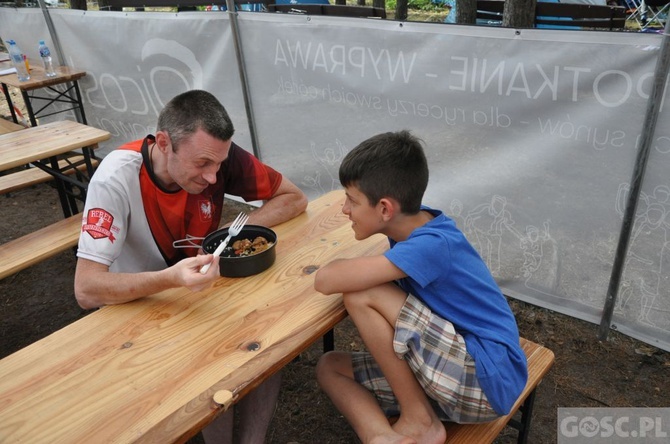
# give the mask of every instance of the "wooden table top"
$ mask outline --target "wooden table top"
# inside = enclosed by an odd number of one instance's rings
[[[216,395],[231,393],[235,401],[285,365],[346,316],[340,295],[323,296],[313,289],[313,270],[337,258],[382,253],[389,245],[384,237],[378,235],[361,242],[355,240],[347,217],[341,213],[344,191],[333,191],[311,202],[306,213],[274,228],[278,236],[276,263],[262,274],[244,278],[220,278],[211,289],[196,293],[183,289],[174,289],[122,305],[105,307],[0,361],[0,441],[65,443],[96,442],[139,442],[156,443],[183,442],[195,434],[225,408],[213,401]]]
[[[72,121],[64,120],[45,124],[5,134],[0,135],[0,171],[2,171],[61,154],[81,148],[94,145],[111,137],[109,132],[93,127]]]
[[[47,77],[43,68],[38,60],[29,60],[30,66],[30,79],[26,81],[19,81],[16,73],[0,76],[0,83],[21,89],[26,91],[77,80],[87,75],[86,71],[66,66],[59,66],[54,68],[57,74],[55,77]],[[3,69],[12,67],[11,62],[0,62],[0,69]]]

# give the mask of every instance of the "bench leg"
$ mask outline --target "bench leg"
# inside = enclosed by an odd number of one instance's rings
[[[532,418],[532,412],[534,404],[536,389],[534,389],[528,396],[523,404],[520,408],[521,413],[521,417],[518,428],[519,432],[518,437],[517,444],[527,444],[528,435],[530,430],[530,426]]]
[[[334,330],[332,329],[330,330],[324,334],[323,339],[323,349],[324,353],[335,350],[334,349]]]

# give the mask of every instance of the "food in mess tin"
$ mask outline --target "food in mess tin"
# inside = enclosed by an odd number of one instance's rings
[[[227,257],[241,257],[252,256],[268,249],[274,244],[268,241],[264,236],[258,236],[252,241],[249,239],[241,239],[236,241],[230,246],[226,248],[225,252]]]

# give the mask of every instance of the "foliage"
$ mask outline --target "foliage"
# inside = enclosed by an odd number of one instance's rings
[[[437,11],[445,9],[446,0],[408,0],[408,9],[412,10],[433,11]],[[397,0],[386,0],[385,4],[387,10],[395,10],[397,5]]]

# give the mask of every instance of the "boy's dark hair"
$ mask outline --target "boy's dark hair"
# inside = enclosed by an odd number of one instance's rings
[[[427,187],[429,174],[426,158],[423,149],[421,140],[412,135],[408,130],[403,131],[382,133],[365,140],[346,155],[339,169],[340,182],[345,187],[354,185],[366,196],[371,205],[375,205],[381,199],[385,197],[393,198],[400,203],[401,211],[406,214],[415,214],[419,212],[424,193]]]
[[[224,107],[211,93],[201,90],[191,90],[178,95],[169,101],[159,115],[157,126],[157,130],[168,132],[175,152],[181,141],[201,129],[214,138],[224,141],[230,140],[234,133],[234,126]]]

